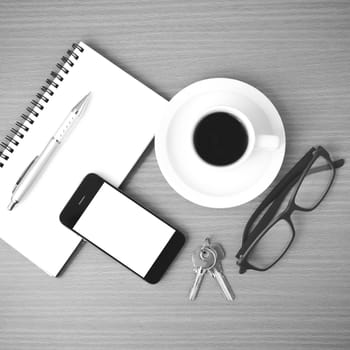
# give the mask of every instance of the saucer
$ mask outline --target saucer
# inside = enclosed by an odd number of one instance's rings
[[[189,85],[174,96],[170,101],[155,137],[155,150],[157,159],[161,172],[171,187],[182,196],[192,202],[202,206],[214,208],[227,208],[241,205],[260,195],[272,182],[278,174],[284,159],[286,143],[284,127],[278,111],[267,97],[254,87],[240,81],[226,78],[214,78],[200,81]],[[220,167],[210,165],[201,160],[194,151],[192,129],[194,121],[198,120],[198,115],[204,115],[206,111],[217,106],[226,106],[238,110],[245,108],[256,111],[255,117],[262,118],[263,132],[276,134],[280,139],[280,146],[275,150],[258,149],[246,160],[237,166],[233,165]]]

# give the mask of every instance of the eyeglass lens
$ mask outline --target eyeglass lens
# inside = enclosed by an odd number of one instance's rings
[[[324,157],[320,156],[316,160],[311,167],[303,181],[299,189],[295,198],[295,203],[299,206],[306,209],[312,209],[318,204],[329,187],[332,181],[334,169],[330,167],[328,161]],[[325,170],[321,171],[315,171],[320,168]]]
[[[247,258],[247,262],[257,268],[262,269],[268,268],[270,266],[282,255],[290,243],[293,237],[293,232],[292,228],[289,223],[285,220],[280,220],[271,227],[253,247],[249,253]]]

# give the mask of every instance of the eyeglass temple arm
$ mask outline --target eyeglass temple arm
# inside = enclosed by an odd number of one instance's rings
[[[288,173],[287,175],[285,183],[284,181],[285,186],[278,189],[277,190],[275,194],[275,198],[279,197],[281,194],[285,194],[289,192],[289,191],[296,183],[302,174],[304,170],[305,169],[299,168],[298,171],[294,172],[288,179]],[[331,168],[328,163],[324,165],[312,168],[309,170],[306,176],[308,176],[312,174],[318,173],[322,171],[330,170]],[[336,169],[341,167],[344,165],[345,161],[344,159],[338,159],[340,160],[332,161],[332,163],[334,168]],[[281,185],[284,179],[282,179],[281,183],[278,185]]]
[[[258,224],[255,229],[260,229],[264,228],[268,224],[280,207],[285,197],[288,193],[294,186],[297,182],[302,172],[295,176],[285,188],[278,194],[276,198],[263,216]],[[331,167],[327,164],[320,166],[310,169],[307,176],[312,174],[317,173],[331,169]],[[334,168],[339,168],[344,165],[345,162],[344,159],[340,159],[332,162]]]
[[[254,232],[260,232],[267,226],[270,221],[274,216],[280,207],[285,197],[288,193],[294,186],[298,180],[302,173],[302,171],[295,171],[291,177],[292,170],[298,170],[296,166],[295,169],[292,169],[290,173],[284,178],[281,181],[277,186],[276,191],[274,194],[274,199],[269,196],[265,199],[270,201],[269,202],[265,201],[259,206],[249,221],[246,226],[245,233],[247,232],[257,216],[259,210],[273,202],[261,218],[259,222],[250,234],[251,234],[251,237],[255,236]],[[308,175],[331,169],[328,164],[327,165],[319,166],[312,169],[308,172]],[[334,168],[339,168],[344,165],[345,162],[343,158],[332,162]],[[306,156],[296,165],[300,165],[306,161],[307,155]],[[245,238],[246,234],[243,235],[243,241]],[[285,186],[278,186],[283,184]],[[300,166],[297,167],[300,169]]]
[[[327,163],[326,165],[320,166],[313,168],[310,169],[307,175],[308,176],[312,174],[327,170],[331,169]],[[340,160],[332,161],[333,166],[336,168],[336,169],[341,167],[344,165],[345,161],[344,159],[338,159]]]

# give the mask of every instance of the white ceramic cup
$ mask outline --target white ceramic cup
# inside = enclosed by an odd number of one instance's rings
[[[188,131],[193,137],[195,130],[200,122],[206,117],[214,113],[221,112],[228,114],[240,122],[246,131],[248,140],[246,149],[239,159],[227,165],[214,165],[204,161],[197,153],[194,147],[194,143],[188,145],[188,150],[192,155],[196,154],[198,162],[204,162],[206,166],[214,167],[218,170],[222,169],[224,172],[228,167],[230,171],[234,167],[238,167],[244,162],[256,151],[260,149],[271,151],[277,150],[280,145],[280,139],[278,135],[263,133],[259,130],[264,129],[258,124],[264,121],[260,118],[250,118],[245,113],[238,109],[225,105],[218,105],[205,110],[195,116]]]

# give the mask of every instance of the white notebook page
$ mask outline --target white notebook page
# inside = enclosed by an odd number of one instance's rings
[[[40,112],[34,123],[23,139],[15,138],[20,142],[8,161],[4,161],[4,167],[0,169],[0,218],[1,226],[0,237],[52,277],[56,276],[80,242],[80,238],[59,222],[59,214],[85,175],[91,172],[95,172],[117,186],[121,183],[152,139],[166,105],[167,101],[80,41],[84,52],[80,53],[78,49],[73,50],[80,59],[70,58],[75,66],[63,65],[69,70],[68,74],[60,73],[65,81],[54,80],[60,85],[57,89],[51,87],[55,96],[44,95],[51,100],[47,103],[43,102],[44,110]],[[32,159],[39,154],[73,106],[91,90],[91,96],[85,113],[68,134],[42,174],[23,200],[10,212],[7,208],[15,182]]]

